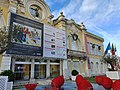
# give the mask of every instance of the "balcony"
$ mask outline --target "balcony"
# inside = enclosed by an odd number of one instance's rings
[[[67,54],[68,58],[74,57],[77,58],[85,58],[86,56],[86,52],[73,50],[67,49]]]

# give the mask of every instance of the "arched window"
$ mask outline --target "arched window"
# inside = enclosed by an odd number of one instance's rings
[[[77,41],[72,40],[71,39],[72,43],[72,50],[78,50],[78,48],[76,42]]]
[[[42,9],[38,6],[33,4],[33,5],[30,6],[29,9],[31,15],[35,18],[42,19]]]
[[[91,71],[93,74],[93,62],[90,63]]]
[[[68,61],[67,63],[68,67],[68,74],[70,78],[71,72],[71,68],[70,70],[71,65],[69,64],[72,62]]]
[[[99,64],[100,63],[96,62],[96,73],[100,72],[99,71]]]
[[[103,63],[101,63],[101,67],[100,70],[102,74],[103,72]]]

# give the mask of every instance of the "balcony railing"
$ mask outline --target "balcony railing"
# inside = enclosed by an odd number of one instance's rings
[[[71,57],[72,57],[85,58],[86,57],[86,53],[82,51],[70,50],[69,48],[67,51],[68,58]]]

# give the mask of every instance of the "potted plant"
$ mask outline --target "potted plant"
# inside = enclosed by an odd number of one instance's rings
[[[75,76],[79,74],[77,70],[72,70],[71,74],[71,78],[74,82],[76,78],[77,77]]]
[[[1,72],[0,76],[8,76],[8,82],[7,83],[9,87],[9,90],[12,90],[13,86],[14,78],[14,72],[13,74],[12,70],[6,70],[2,72]]]
[[[12,71],[13,70],[6,70],[2,72],[1,72],[0,76],[8,76],[8,81],[14,81],[14,75]]]

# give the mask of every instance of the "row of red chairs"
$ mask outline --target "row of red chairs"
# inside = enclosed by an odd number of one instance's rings
[[[116,80],[114,83],[110,78],[103,76],[96,76],[95,81],[96,79],[96,83],[99,85],[101,85],[106,89],[111,89],[112,87],[112,90],[120,90],[120,80]],[[77,89],[80,90],[93,90],[93,87],[90,82],[88,82],[85,78],[80,75],[77,75],[76,78],[75,82],[76,80]],[[59,76],[55,78],[54,78],[51,83],[51,87],[50,88],[48,87],[44,88],[44,90],[60,90],[61,86],[64,84],[64,80],[63,76]],[[34,90],[36,88],[37,84],[27,84],[26,86],[25,84],[26,90]]]
[[[76,83],[78,90],[93,90],[93,88],[90,82],[89,82],[84,78],[80,75],[77,75],[76,79]],[[45,90],[60,90],[61,86],[64,84],[64,80],[63,76],[59,76],[55,78],[54,78],[51,83],[51,87],[47,87],[43,89]]]
[[[99,85],[101,85],[106,89],[111,89],[112,87],[112,90],[120,90],[120,80],[116,80],[114,83],[109,77],[101,76],[96,76],[95,81],[96,79],[96,83]]]

